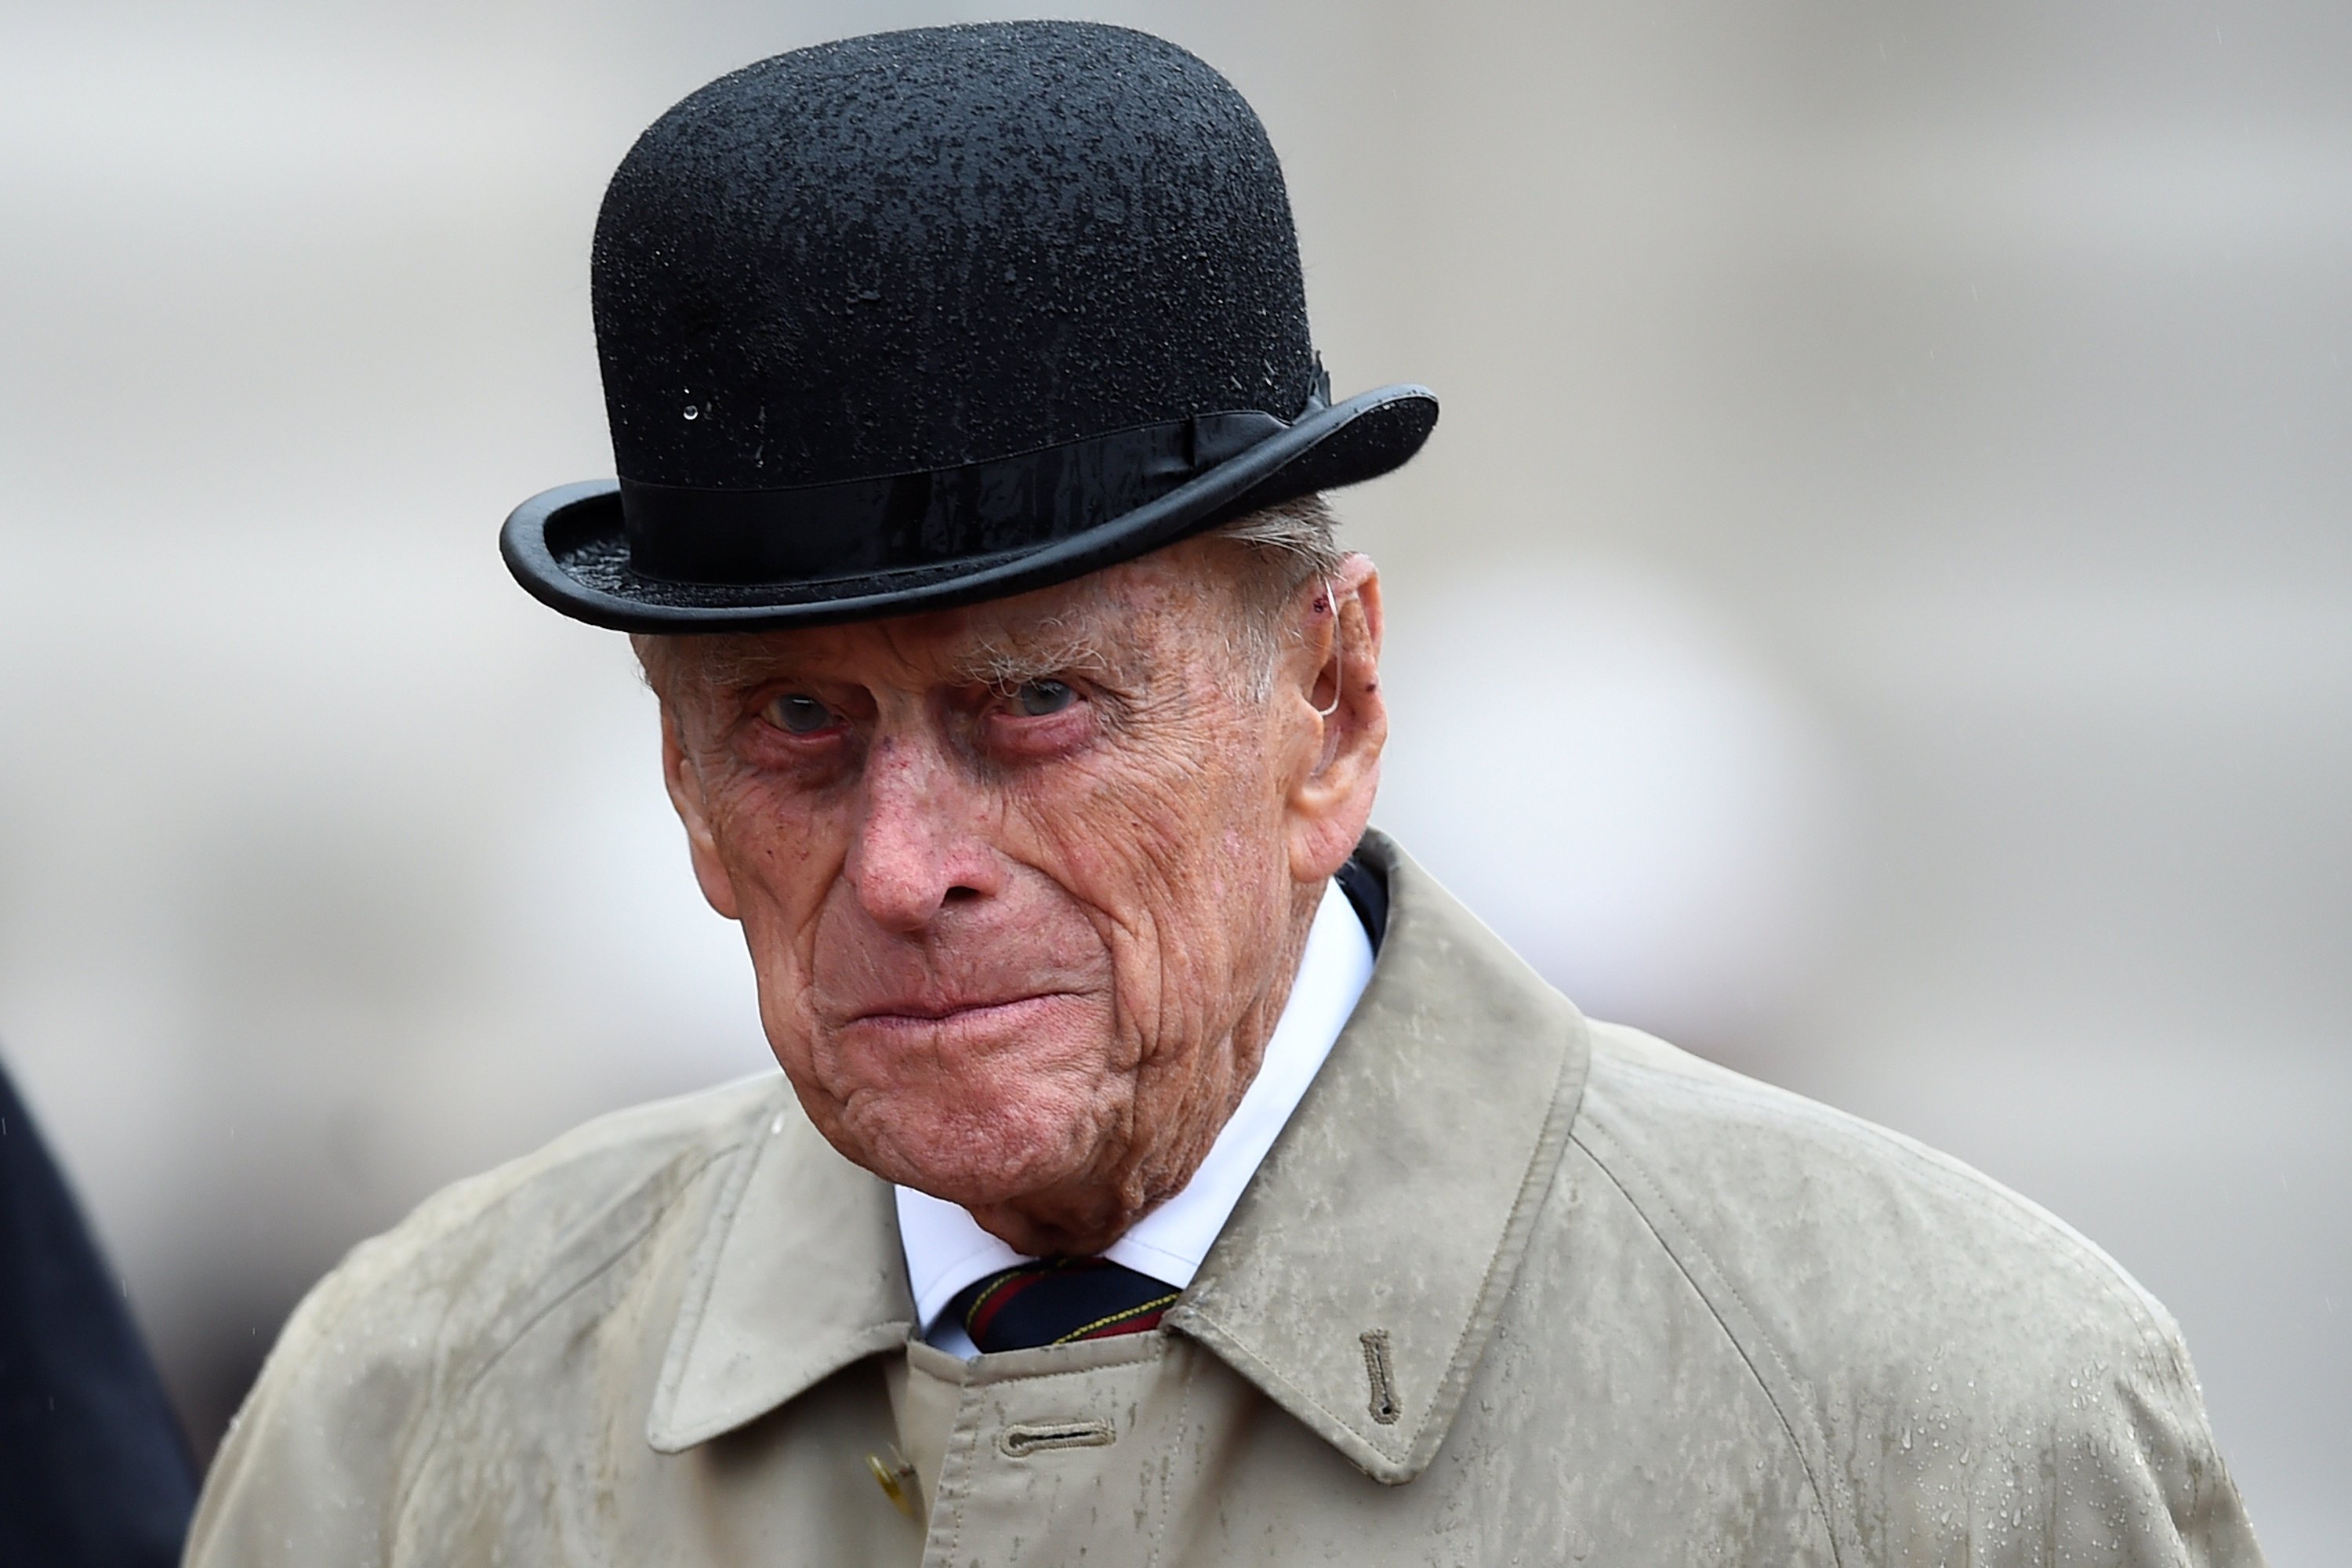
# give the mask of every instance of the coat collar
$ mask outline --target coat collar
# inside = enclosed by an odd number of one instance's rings
[[[1537,1208],[1549,1187],[1582,1087],[1588,1055],[1581,1016],[1391,841],[1374,834],[1363,850],[1389,881],[1390,921],[1374,974],[1346,1030],[1189,1290],[1163,1323],[1202,1342],[1375,1479],[1399,1485],[1421,1474],[1442,1443],[1515,1276]]]
[[[657,1452],[677,1453],[754,1420],[857,1360],[903,1345],[914,1331],[914,1310],[888,1184],[845,1160],[814,1130],[780,1077],[772,1109],[734,1155],[688,1272],[649,1416],[647,1440]]]
[[[1391,842],[1373,833],[1362,851],[1389,882],[1390,921],[1372,980],[1333,1051],[1165,1327],[1198,1341],[1375,1479],[1399,1485],[1421,1474],[1444,1437],[1517,1268],[1536,1209],[1550,1185],[1582,1088],[1588,1055],[1582,1018]],[[781,1089],[777,1110],[738,1152],[688,1279],[648,1423],[655,1448],[677,1453],[757,1418],[855,1361],[903,1345],[915,1327],[887,1184],[851,1165],[817,1137]]]

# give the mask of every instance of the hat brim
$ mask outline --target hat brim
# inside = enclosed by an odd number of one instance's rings
[[[1406,384],[1381,388],[1317,411],[1157,500],[1074,535],[1024,550],[862,574],[784,583],[718,584],[677,582],[644,575],[631,566],[616,480],[567,484],[532,497],[511,513],[500,532],[501,554],[519,583],[542,603],[574,619],[618,631],[679,634],[756,631],[896,616],[1010,596],[1077,577],[1283,500],[1375,479],[1400,467],[1420,450],[1436,422],[1438,403],[1426,387]]]

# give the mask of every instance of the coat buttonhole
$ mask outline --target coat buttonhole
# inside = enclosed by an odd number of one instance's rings
[[[1373,1420],[1380,1425],[1394,1425],[1400,1420],[1401,1411],[1394,1390],[1389,1331],[1383,1329],[1367,1330],[1360,1336],[1370,1388],[1369,1411]]]

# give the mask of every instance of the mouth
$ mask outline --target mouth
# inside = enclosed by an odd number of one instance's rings
[[[915,999],[897,999],[850,1016],[848,1024],[885,1029],[930,1029],[944,1025],[967,1026],[1020,1022],[1027,1016],[1077,994],[1067,991],[1048,991],[983,1001],[937,1002]]]

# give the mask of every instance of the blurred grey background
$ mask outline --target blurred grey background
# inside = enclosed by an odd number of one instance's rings
[[[2176,1310],[2273,1560],[2316,1564],[2352,1532],[2352,10],[2293,3],[1356,3],[1095,5],[1180,40],[1227,70],[1260,107],[1291,175],[1320,343],[1342,391],[1419,378],[1445,399],[1439,436],[1412,468],[1343,500],[1351,534],[1387,568],[1397,730],[1381,819],[1583,1004],[1950,1149],[2091,1234]],[[79,1179],[200,1447],[209,1448],[290,1302],[341,1251],[442,1183],[520,1152],[597,1110],[767,1067],[740,951],[695,895],[657,780],[653,715],[621,642],[539,610],[498,565],[497,523],[528,492],[609,470],[585,300],[585,248],[603,181],[641,126],[709,76],[780,48],[875,27],[1005,13],[940,3],[32,4],[0,14],[0,1040]]]

